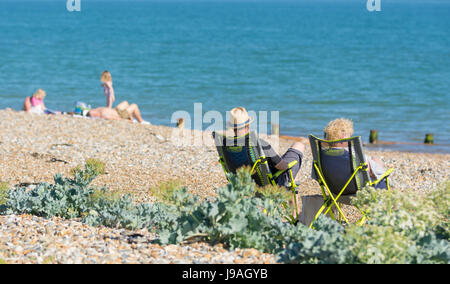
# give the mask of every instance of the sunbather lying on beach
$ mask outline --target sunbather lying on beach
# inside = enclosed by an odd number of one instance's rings
[[[141,118],[141,113],[139,107],[135,104],[130,105],[127,101],[123,101],[115,108],[101,107],[90,110],[87,114],[88,117],[99,118],[110,120],[133,120],[134,117],[139,123],[149,124]]]
[[[41,89],[39,89],[30,97],[26,97],[25,102],[24,100],[23,110],[25,111],[34,113],[39,114],[61,114],[61,112],[48,109],[46,107],[44,103],[44,99],[46,95],[45,91]]]
[[[353,122],[350,119],[341,118],[332,121],[328,123],[324,130],[326,140],[338,140],[342,139],[351,138],[354,132]],[[384,164],[381,160],[375,157],[366,156],[368,163],[369,172],[372,179],[377,180],[383,175],[386,171]],[[348,143],[344,142],[345,143],[333,143],[330,147],[336,149],[348,149]]]
[[[110,72],[108,71],[104,71],[101,76],[102,87],[104,88],[104,92],[106,99],[106,105],[108,108],[112,108],[115,98],[114,91],[112,83],[112,77]]]

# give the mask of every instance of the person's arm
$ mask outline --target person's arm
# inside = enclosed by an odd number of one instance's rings
[[[44,112],[46,109],[46,107],[44,101],[42,101],[42,103],[41,107]]]
[[[275,167],[279,170],[286,170],[288,169],[288,165],[285,161],[285,160],[282,159]]]
[[[287,163],[278,155],[269,143],[264,140],[260,139],[260,142],[266,157],[271,160],[271,161],[275,166],[276,169],[281,170],[286,170],[288,167]]]
[[[297,151],[301,153],[300,158],[301,160],[303,156],[303,154],[305,151],[305,145],[301,142],[295,142],[295,143],[291,145],[290,149],[296,150]],[[289,166],[287,162],[283,159],[282,160],[278,165],[277,163],[276,168],[280,170],[284,170],[288,169]]]
[[[29,111],[31,110],[31,104],[30,97],[26,97],[25,102],[24,100],[23,110],[28,112]]]
[[[376,180],[386,172],[386,170],[383,163],[380,159],[376,157],[372,158],[372,157],[366,155],[366,159],[368,163],[368,168],[371,178]]]

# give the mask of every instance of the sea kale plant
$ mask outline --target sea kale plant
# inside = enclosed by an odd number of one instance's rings
[[[284,201],[255,197],[255,186],[249,173],[241,170],[237,175],[231,176],[229,185],[218,190],[216,201],[199,201],[196,197],[189,194],[184,190],[175,193],[177,219],[171,226],[161,227],[160,236],[160,242],[164,244],[171,243],[177,243],[196,240],[201,240],[213,243],[222,243],[231,248],[255,248],[267,252],[277,252],[282,250],[286,240],[291,235],[295,235],[298,230],[303,230],[304,228],[290,225],[282,220],[282,208],[280,204]]]
[[[32,189],[22,188],[3,190],[0,199],[0,214],[31,214],[47,218],[55,216],[71,219],[75,218],[90,225],[126,228],[132,230],[145,228],[156,233],[160,244],[178,244],[187,242],[202,241],[214,244],[221,243],[230,248],[254,248],[264,252],[276,254],[279,262],[286,263],[450,263],[449,233],[450,183],[445,184],[426,196],[410,192],[405,193],[394,191],[388,192],[369,189],[359,192],[353,203],[367,213],[368,221],[364,226],[348,225],[344,227],[329,218],[321,216],[316,222],[313,230],[300,224],[295,225],[287,221],[285,204],[288,197],[274,189],[258,189],[245,169],[230,177],[230,183],[225,187],[218,189],[216,200],[201,200],[184,188],[169,188],[170,196],[163,194],[163,199],[171,202],[135,203],[129,195],[117,196],[104,189],[97,189],[90,185],[94,178],[105,171],[102,164],[92,159],[83,169],[79,167],[73,171],[74,178],[66,178],[56,174],[53,184],[42,183]]]
[[[316,263],[450,263],[449,228],[450,185],[448,182],[426,196],[411,192],[402,192],[393,190],[389,192],[378,190],[371,188],[359,192],[353,203],[366,212],[369,221],[363,226],[349,225],[344,228],[324,218],[316,224],[317,232],[311,236],[316,242],[314,246],[307,245],[307,238],[299,242],[291,242],[280,256],[280,262],[305,263],[311,262]],[[305,257],[305,252],[310,255]],[[318,235],[323,235],[321,239]]]
[[[97,189],[90,185],[93,180],[99,175],[104,173],[104,166],[101,162],[91,159],[86,162],[84,169],[78,167],[72,171],[74,178],[66,178],[58,174],[54,178],[54,184],[42,183],[31,189],[24,187],[8,190],[4,195],[2,204],[0,204],[0,214],[30,214],[47,218],[54,217],[60,217],[70,219],[75,218],[79,219],[88,224],[97,226],[100,225],[111,227],[118,227],[130,229],[135,229],[150,228],[155,221],[166,219],[170,220],[167,213],[171,210],[165,210],[166,205],[135,204],[129,196],[125,195],[119,198],[114,195],[109,193],[103,188]]]

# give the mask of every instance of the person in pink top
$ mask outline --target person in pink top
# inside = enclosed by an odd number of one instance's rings
[[[29,112],[40,114],[44,114],[46,109],[45,105],[43,101],[46,95],[45,91],[41,89],[38,89],[31,97],[27,97],[24,102],[23,110]]]
[[[39,89],[30,97],[26,97],[25,102],[24,100],[23,110],[29,112],[39,114],[61,114],[61,112],[52,110],[46,108],[44,101],[45,96],[46,98],[46,93],[43,89]]]
[[[113,88],[111,72],[105,71],[102,73],[100,80],[101,78],[102,85],[104,89],[104,93],[106,98],[106,107],[111,109],[115,100],[114,90]]]

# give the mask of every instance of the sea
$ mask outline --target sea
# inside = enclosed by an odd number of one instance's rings
[[[330,120],[343,117],[351,119],[355,122],[355,135],[361,135],[366,143],[371,129],[379,130],[379,140],[408,143],[381,147],[388,150],[450,153],[450,1],[416,0],[380,0],[380,11],[368,8],[366,0],[232,1],[193,1],[81,0],[75,1],[57,0],[40,1],[0,0],[0,108],[21,109],[24,99],[40,87],[47,92],[46,103],[48,108],[73,112],[77,100],[95,107],[105,106],[106,102],[100,80],[103,70],[111,71],[117,103],[124,100],[138,104],[145,120],[161,125],[174,125],[174,112],[184,111],[194,116],[194,104],[201,104],[202,113],[213,111],[224,114],[233,107],[242,106],[255,113],[268,112],[268,129],[272,119],[279,124],[281,134],[292,136],[323,135],[323,129]],[[435,146],[421,146],[427,133],[434,134]],[[210,124],[204,123],[200,127],[206,130]]]

